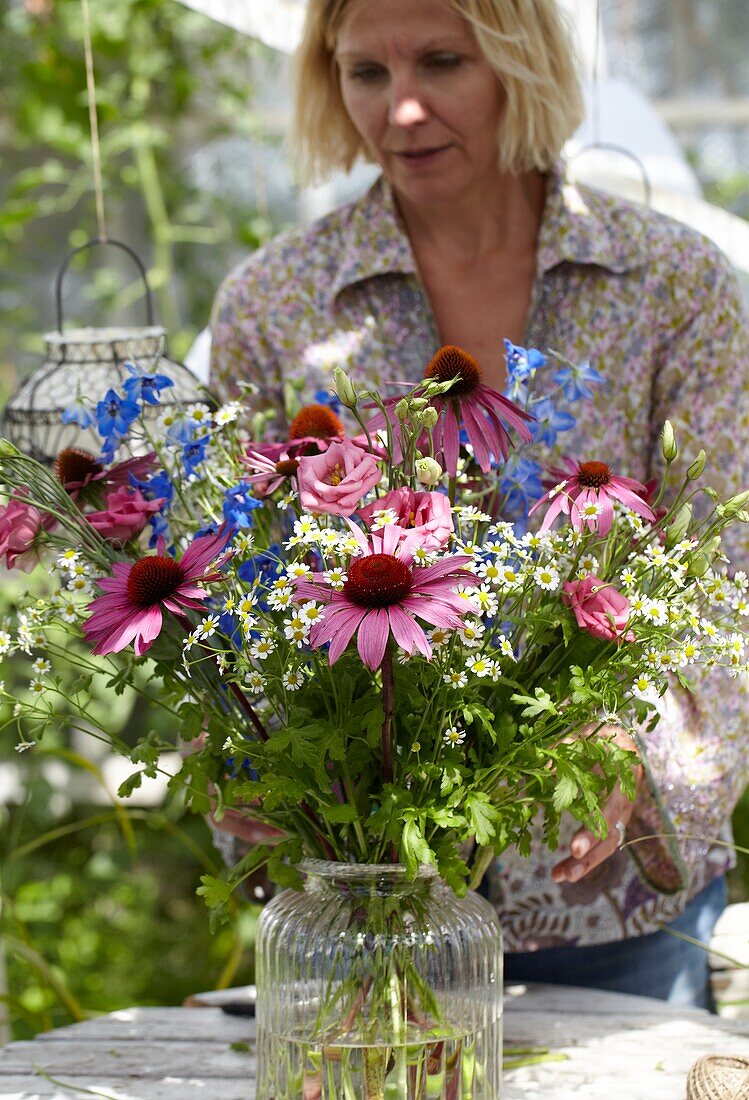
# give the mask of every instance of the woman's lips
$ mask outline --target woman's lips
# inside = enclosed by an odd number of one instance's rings
[[[440,155],[449,150],[450,146],[446,146],[434,147],[422,150],[404,151],[395,154],[403,163],[412,166],[417,166],[429,164],[436,160]]]

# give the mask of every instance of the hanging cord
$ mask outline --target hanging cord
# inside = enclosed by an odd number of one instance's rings
[[[105,215],[101,167],[101,155],[96,104],[96,97],[90,15],[88,0],[82,0],[84,45],[88,104],[95,197],[99,239],[104,242],[109,241]]]

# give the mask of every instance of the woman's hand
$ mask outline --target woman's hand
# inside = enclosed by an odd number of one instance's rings
[[[249,845],[273,842],[283,838],[283,832],[252,817],[251,808],[245,810],[226,809],[222,818],[219,822],[212,812],[209,816],[214,827]]]
[[[576,882],[602,863],[617,851],[625,837],[616,824],[628,825],[636,802],[629,799],[617,784],[602,807],[602,811],[608,826],[606,836],[600,839],[584,827],[577,831],[570,844],[571,854],[553,867],[551,875],[554,882]],[[629,735],[618,726],[606,725],[597,730],[596,735],[612,742],[622,748],[637,752],[636,746]],[[638,791],[644,774],[643,765],[638,765],[635,771]],[[594,732],[597,727],[590,725],[581,732],[587,736]]]

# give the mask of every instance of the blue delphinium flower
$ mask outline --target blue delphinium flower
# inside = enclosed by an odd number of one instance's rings
[[[508,340],[504,340],[508,378],[508,384],[504,395],[522,406],[527,402],[536,372],[546,364],[547,359],[538,349],[532,348],[527,349],[513,344]]]
[[[283,571],[283,565],[279,562],[278,558],[282,551],[280,544],[274,543],[267,550],[246,560],[239,565],[237,572],[239,579],[249,585],[254,585],[257,580],[259,585],[256,591],[258,606],[262,611],[268,611],[269,607],[264,597],[269,591],[273,584]]]
[[[134,488],[138,489],[146,500],[164,499],[161,511],[166,509],[173,499],[174,493],[174,486],[168,475],[162,470],[147,479],[138,479],[133,474],[129,475],[130,484]]]
[[[577,422],[575,417],[570,413],[557,408],[549,398],[544,398],[532,403],[529,410],[536,419],[528,425],[533,436],[534,442],[541,442],[551,448],[555,445],[558,433],[570,430]]]
[[[599,384],[602,380],[601,374],[586,360],[579,364],[566,363],[564,367],[556,371],[552,377],[562,388],[566,399],[571,402],[583,399],[589,400],[593,398],[592,385]]]
[[[120,398],[113,389],[109,389],[103,400],[98,402],[96,408],[97,430],[103,440],[102,455],[106,460],[111,460],[122,439],[126,436],[131,425],[140,416],[140,407],[137,403],[126,398]]]
[[[122,383],[128,399],[135,401],[140,400],[152,405],[160,405],[160,390],[174,386],[174,381],[164,374],[151,374],[141,371],[133,364],[129,362],[124,364],[131,376]]]
[[[184,445],[182,451],[182,459],[185,471],[188,476],[194,474],[196,469],[205,459],[208,446],[210,442],[210,436],[206,435],[198,439],[193,439]]]
[[[340,417],[341,412],[341,403],[337,395],[331,391],[323,390],[317,390],[314,395],[314,399],[315,403],[328,406]]]
[[[170,534],[169,524],[161,511],[150,518],[151,534],[149,541],[149,548],[155,548],[160,538],[166,542],[169,540]],[[168,552],[174,557],[174,546],[168,548]]]
[[[82,429],[86,429],[93,425],[95,421],[95,417],[93,413],[90,409],[84,402],[82,397],[78,395],[75,401],[69,407],[62,411],[61,416],[63,424],[75,424]]]
[[[236,529],[245,529],[252,526],[251,512],[262,506],[262,501],[252,496],[247,485],[241,483],[225,491],[224,497],[223,513],[226,520]]]
[[[503,515],[513,519],[525,519],[532,505],[543,496],[544,489],[542,483],[543,468],[540,463],[522,457],[515,451],[505,465],[504,474],[500,484],[500,491],[504,498]]]

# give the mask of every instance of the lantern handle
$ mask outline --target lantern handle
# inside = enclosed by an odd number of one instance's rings
[[[94,246],[105,245],[110,245],[121,249],[129,255],[137,266],[145,287],[147,318],[148,327],[154,326],[154,315],[152,295],[148,281],[145,266],[134,250],[129,246],[121,241],[110,238],[93,237],[84,244],[70,251],[64,260],[57,274],[55,284],[55,295],[57,322],[57,331],[62,335],[63,325],[62,286],[64,277],[74,257],[81,252]]]

